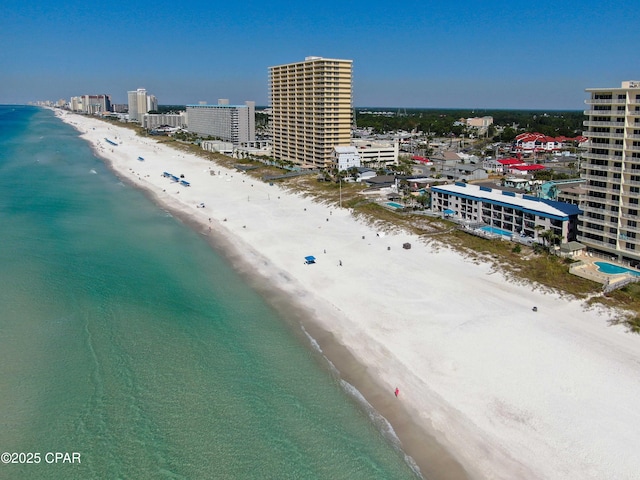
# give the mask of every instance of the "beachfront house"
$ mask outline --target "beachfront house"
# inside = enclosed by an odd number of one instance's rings
[[[577,222],[580,209],[575,205],[538,198],[533,196],[462,183],[431,187],[432,201],[432,209],[448,217],[471,225],[492,227],[508,233],[541,241],[540,233],[550,231],[565,243],[575,240],[577,235]]]
[[[351,168],[357,168],[361,166],[360,157],[357,148],[354,146],[335,146],[333,149],[332,162],[335,167],[337,167],[338,171],[343,171],[348,170]]]

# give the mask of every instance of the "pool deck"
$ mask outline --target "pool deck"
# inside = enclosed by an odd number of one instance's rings
[[[590,255],[587,253],[583,253],[572,258],[578,262],[572,265],[569,270],[574,275],[600,283],[607,289],[613,289],[625,285],[631,281],[637,281],[640,279],[628,273],[609,274],[601,272],[595,262],[607,262],[625,268],[630,268],[619,263],[615,260]]]

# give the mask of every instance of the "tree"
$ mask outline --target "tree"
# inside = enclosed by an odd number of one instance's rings
[[[354,181],[357,180],[359,174],[358,173],[358,168],[356,167],[351,167],[346,171],[347,175],[345,176],[350,176]]]
[[[416,199],[417,203],[421,205],[423,209],[429,206],[430,206],[430,200],[431,202],[430,193],[426,192],[416,197]]]
[[[499,137],[500,141],[505,142],[512,142],[515,138],[517,135],[517,133],[512,127],[508,126],[503,129],[503,130]]]
[[[549,250],[553,246],[558,244],[563,238],[552,230],[546,230],[538,234],[538,237],[543,239],[545,245]],[[537,228],[542,226],[535,226],[536,230]]]

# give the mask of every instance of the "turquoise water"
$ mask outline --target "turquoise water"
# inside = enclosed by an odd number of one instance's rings
[[[388,202],[385,204],[393,208],[400,209],[404,208],[404,206],[400,204],[393,202]]]
[[[513,233],[496,227],[490,226],[485,226],[480,228],[482,230],[486,232],[500,235],[505,236],[512,237]]]
[[[620,266],[606,262],[593,262],[598,266],[598,270],[606,274],[615,274],[628,273],[635,276],[640,276],[640,271],[630,269]]]
[[[321,356],[311,348],[206,244],[203,238],[151,203],[143,194],[121,183],[94,155],[73,129],[55,119],[51,111],[27,107],[0,106],[0,306],[0,452],[39,452],[40,464],[0,464],[0,478],[77,479],[392,479],[415,478],[404,457],[329,369]],[[79,452],[81,464],[49,464],[45,460],[47,452]]]

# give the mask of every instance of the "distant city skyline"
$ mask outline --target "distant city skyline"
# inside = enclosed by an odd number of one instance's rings
[[[24,103],[37,100],[56,100],[82,94],[111,94],[113,103],[127,103],[127,91],[143,88],[157,97],[160,104],[217,103],[217,98],[227,98],[236,105],[250,99],[260,106],[268,105],[268,66],[302,61],[309,55],[353,60],[353,104],[359,107],[583,110],[586,88],[619,85],[622,80],[640,80],[640,70],[629,49],[636,43],[640,9],[621,3],[589,0],[569,5],[544,0],[534,3],[519,1],[477,1],[443,2],[410,0],[398,6],[376,1],[287,3],[281,2],[208,3],[197,0],[181,5],[163,0],[128,3],[122,0],[86,2],[71,0],[60,4],[9,1],[0,18],[0,103]]]

